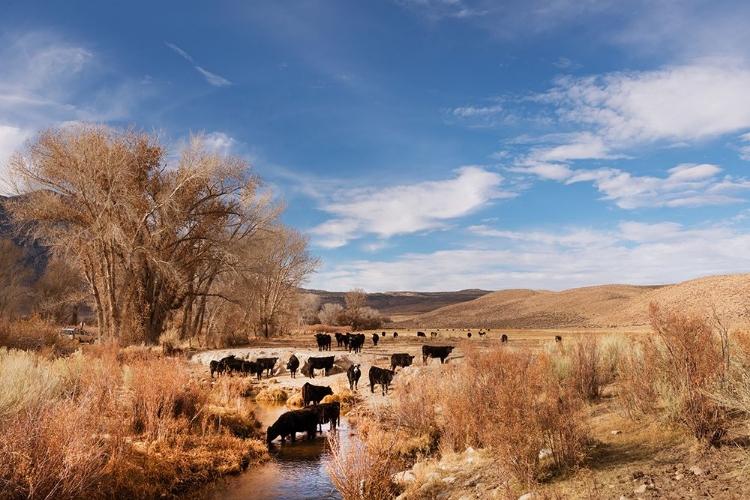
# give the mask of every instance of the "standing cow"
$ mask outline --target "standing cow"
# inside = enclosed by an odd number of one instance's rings
[[[356,390],[357,388],[358,381],[361,375],[360,364],[352,364],[347,370],[347,376],[350,386],[350,390]]]
[[[295,356],[297,355],[292,354],[286,366],[286,368],[290,371],[291,375],[292,378],[296,378],[296,373],[298,369],[300,364],[299,359]]]
[[[379,340],[379,336],[377,333],[373,333],[372,335],[372,339],[374,346],[377,346]]]
[[[333,395],[333,392],[330,386],[318,386],[306,382],[302,387],[302,397],[304,406],[308,406],[309,403],[318,404],[326,395]]]
[[[369,380],[371,388],[371,393],[374,393],[374,386],[380,383],[383,396],[388,393],[388,386],[392,381],[394,375],[394,371],[377,367],[378,366],[372,366],[369,371]]]
[[[422,351],[423,363],[426,363],[427,358],[439,358],[442,364],[455,347],[453,346],[436,346],[422,345]]]

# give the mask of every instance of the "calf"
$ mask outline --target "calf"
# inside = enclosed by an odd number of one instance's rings
[[[259,358],[255,360],[258,366],[258,379],[260,380],[264,371],[268,372],[266,373],[267,377],[270,377],[273,369],[278,359],[279,358],[275,357],[270,358]]]
[[[391,367],[395,372],[396,367],[406,367],[411,365],[413,360],[415,356],[411,355],[407,353],[396,353],[391,355]]]
[[[326,377],[328,374],[329,370],[333,367],[334,363],[334,356],[328,356],[326,357],[311,357],[308,359],[309,371],[309,377],[314,379],[314,369],[323,369]]]
[[[319,351],[330,350],[331,346],[331,336],[328,334],[317,333],[319,334],[315,334],[317,344]]]
[[[374,346],[377,346],[379,340],[379,336],[377,333],[373,333],[372,335],[372,339]]]
[[[422,351],[423,363],[426,363],[427,358],[439,358],[442,364],[455,347],[453,346],[436,346],[422,345]]]
[[[381,386],[382,395],[388,394],[388,386],[392,380],[394,375],[394,371],[381,368],[376,366],[372,366],[369,371],[369,380],[371,388],[371,392],[374,393],[374,386],[379,383]]]
[[[312,406],[311,408],[317,411],[319,419],[318,421],[320,432],[322,432],[322,424],[329,423],[331,430],[336,430],[340,417],[340,402],[331,402],[329,403],[322,403]]]
[[[352,364],[347,370],[347,376],[350,386],[350,390],[356,390],[357,388],[358,381],[361,375],[360,364]]]
[[[299,367],[300,363],[298,357],[297,359],[296,355],[292,354],[286,366],[286,368],[290,371],[291,375],[292,378],[296,378],[296,372]]]
[[[318,404],[327,395],[333,395],[333,392],[330,386],[319,386],[311,384],[308,382],[302,386],[302,395],[304,407],[311,403]]]
[[[296,439],[296,432],[307,432],[307,439],[314,439],[315,437],[319,420],[319,412],[313,409],[301,409],[299,410],[293,410],[283,413],[267,430],[267,443],[270,447],[272,442],[276,437],[281,437],[281,442],[285,441],[286,436],[290,436],[293,443]]]

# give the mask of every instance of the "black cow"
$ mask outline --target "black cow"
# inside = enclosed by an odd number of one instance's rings
[[[267,377],[270,377],[273,369],[278,359],[279,358],[275,357],[270,358],[259,358],[255,360],[258,366],[258,371],[257,375],[259,380],[261,379],[264,371],[266,371]]]
[[[293,354],[290,358],[286,366],[286,368],[290,371],[291,375],[292,378],[296,378],[296,372],[299,367],[300,363],[298,358]]]
[[[239,373],[248,374],[253,374],[258,372],[258,367],[256,363],[249,361],[236,358],[233,354],[220,360],[216,366],[216,371],[223,373],[225,372],[229,374]]]
[[[315,334],[317,344],[319,351],[330,350],[331,346],[331,336],[328,334],[317,333],[319,334]]]
[[[301,409],[299,410],[292,410],[284,413],[277,419],[275,423],[268,427],[267,432],[267,442],[269,446],[275,438],[280,436],[283,443],[287,435],[291,436],[291,442],[296,441],[296,432],[307,432],[307,439],[315,439],[319,419],[320,420],[318,411],[311,409]]]
[[[349,344],[349,352],[353,351],[357,353],[361,352],[361,349],[364,344],[366,338],[364,334],[355,334],[351,336]]]
[[[506,334],[502,334],[501,338],[501,342],[503,343],[507,343],[508,341],[508,336]]]
[[[322,432],[322,424],[330,423],[330,429],[334,430],[336,429],[340,419],[340,402],[331,402],[329,403],[322,403],[314,405],[310,407],[318,412],[319,421],[318,421],[320,432]]]
[[[386,337],[386,333],[384,330],[382,333],[381,331],[381,335],[382,337]]]
[[[347,376],[350,386],[350,390],[356,390],[357,388],[358,381],[361,375],[360,364],[352,364],[347,370]]]
[[[333,392],[330,386],[319,386],[311,384],[309,382],[302,385],[302,395],[304,407],[311,403],[318,404],[326,395],[333,395]]]
[[[438,334],[437,332],[432,331],[430,335],[431,335],[431,338],[436,338]]]
[[[325,370],[325,376],[329,376],[328,375],[329,370],[333,367],[334,363],[334,356],[329,356],[325,357],[311,357],[308,359],[309,371],[309,377],[314,379],[314,369],[321,369]]]
[[[471,338],[472,337],[472,333],[470,332],[468,332],[467,335],[468,338]]]
[[[486,334],[487,333],[483,331],[479,331],[478,334],[480,337],[484,337]]]
[[[394,375],[394,371],[377,367],[378,366],[372,366],[369,371],[369,380],[371,388],[371,392],[374,393],[374,387],[377,383],[381,385],[382,395],[387,394],[388,390],[388,386],[391,382]]]
[[[397,354],[392,354],[391,359],[391,367],[395,372],[396,367],[406,367],[411,365],[413,360],[415,356],[411,355],[407,353],[395,353]]]
[[[345,335],[337,332],[336,334],[335,332],[335,336],[337,343],[337,347],[341,347],[344,345],[344,341]]]
[[[228,362],[235,358],[234,354],[221,359],[217,361],[216,360],[212,360],[209,365],[210,367],[210,372],[212,379],[215,372],[216,373],[221,374],[227,371],[229,371]]]
[[[374,346],[377,346],[379,340],[379,336],[377,333],[373,333],[372,336],[372,338]]]
[[[425,337],[426,339],[426,335],[425,332],[419,331],[417,333],[417,337]]]
[[[426,358],[440,358],[441,364],[445,362],[445,358],[451,353],[455,346],[436,346],[422,345],[422,351],[423,363],[426,363]]]
[[[560,335],[556,335],[555,337],[555,341],[557,342],[561,342],[562,341],[562,337]]]
[[[398,337],[398,333],[394,331],[393,336],[394,338]]]

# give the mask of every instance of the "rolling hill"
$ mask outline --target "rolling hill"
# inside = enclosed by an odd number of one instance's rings
[[[750,274],[737,274],[705,277],[671,285],[640,286],[626,285],[604,285],[571,289],[558,292],[527,290],[505,290],[489,293],[473,300],[443,307],[396,322],[392,326],[403,328],[466,328],[533,329],[592,329],[649,328],[648,307],[653,301],[665,308],[694,313],[704,316],[713,316],[714,312],[724,325],[733,328],[750,328]]]

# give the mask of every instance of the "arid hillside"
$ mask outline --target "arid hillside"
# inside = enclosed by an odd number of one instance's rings
[[[671,285],[651,286],[607,285],[578,288],[558,292],[526,290],[504,290],[491,293],[470,301],[444,307],[397,322],[393,327],[410,328],[465,328],[536,329],[588,329],[647,328],[649,323],[648,308],[650,303],[655,302],[665,308],[692,311],[699,315],[714,316],[714,312],[724,325],[732,329],[750,327],[750,274],[737,274],[706,277]]]

